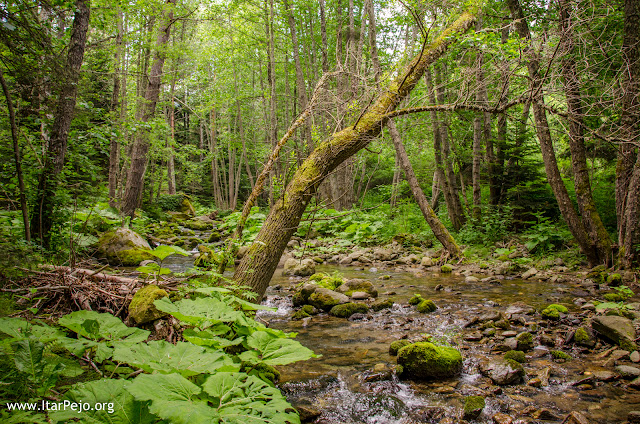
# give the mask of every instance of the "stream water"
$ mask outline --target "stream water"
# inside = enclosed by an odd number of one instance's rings
[[[487,313],[504,312],[509,305],[519,301],[537,308],[550,303],[572,304],[573,299],[581,294],[578,288],[569,284],[512,280],[502,280],[496,283],[465,283],[464,277],[434,273],[358,270],[349,267],[319,266],[316,271],[330,273],[337,271],[347,278],[366,278],[375,284],[382,299],[391,298],[395,303],[392,309],[369,313],[357,320],[337,318],[322,314],[298,321],[289,318],[293,310],[291,295],[300,280],[282,276],[278,269],[271,282],[264,303],[278,309],[274,311],[261,311],[259,316],[273,327],[298,333],[297,340],[323,357],[281,367],[281,388],[294,405],[314,415],[320,414],[315,423],[367,423],[458,422],[464,397],[470,395],[485,395],[487,405],[475,423],[494,423],[492,418],[498,411],[514,416],[527,409],[538,411],[537,418],[521,417],[512,423],[561,422],[570,411],[579,411],[595,423],[623,423],[629,411],[640,409],[640,395],[623,388],[621,382],[572,385],[590,372],[604,370],[592,354],[585,351],[572,361],[557,364],[546,355],[532,355],[524,365],[527,375],[534,376],[538,370],[548,368],[550,372],[549,386],[537,388],[522,384],[500,388],[478,373],[478,362],[493,356],[486,344],[465,340],[463,336],[471,331],[462,327],[472,317]],[[414,338],[425,333],[455,345],[464,353],[464,371],[454,379],[435,382],[400,381],[388,371],[393,368],[396,359],[388,354],[389,343],[404,337]],[[438,304],[438,310],[430,314],[420,314],[406,304],[408,300],[416,292]],[[171,258],[167,265],[175,271],[181,271],[190,266],[187,258]],[[531,322],[524,322],[512,330],[523,331],[535,324]],[[388,376],[376,382],[375,374],[385,371]]]

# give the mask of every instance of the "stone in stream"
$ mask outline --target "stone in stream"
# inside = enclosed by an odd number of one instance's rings
[[[517,344],[517,350],[522,350],[520,351],[526,352],[533,349],[533,337],[531,333],[529,332],[525,332],[521,333],[516,336]]]
[[[398,340],[391,343],[389,347],[389,355],[393,356],[397,355],[399,350],[404,347],[409,345],[412,344],[409,340],[403,339],[402,340]]]
[[[467,396],[464,401],[463,418],[465,420],[473,420],[479,417],[483,410],[485,406],[485,399],[481,396]]]
[[[630,411],[627,416],[627,420],[629,424],[635,424],[640,423],[640,411]]]
[[[515,302],[508,307],[505,312],[508,316],[515,315],[530,315],[535,313],[535,308],[522,302]]]
[[[506,359],[491,359],[480,364],[480,372],[484,375],[492,380],[496,385],[507,385],[519,382],[524,374],[524,370],[521,364],[515,361]]]
[[[356,292],[363,292],[367,293],[372,297],[378,297],[378,292],[370,281],[357,278],[347,280],[341,285],[336,288],[336,291],[351,296]]]
[[[636,351],[633,351],[630,355],[630,360],[635,363],[636,363],[640,362],[640,352]]]
[[[360,291],[356,291],[351,294],[351,298],[354,300],[366,300],[372,297],[371,296],[369,293],[368,293]]]
[[[430,257],[426,256],[424,257],[423,257],[420,264],[424,267],[430,267],[434,265],[434,263],[432,259]]]
[[[312,259],[304,259],[301,261],[294,258],[290,258],[285,261],[284,266],[282,273],[283,276],[312,276],[315,272],[315,261]]]
[[[497,413],[492,416],[492,420],[494,424],[512,424],[515,420],[510,416],[506,414],[502,413]]]
[[[330,310],[337,305],[344,304],[349,302],[349,298],[345,295],[325,288],[318,288],[309,296],[308,301],[311,305],[317,308],[328,312]]]
[[[403,377],[418,379],[434,379],[451,377],[458,374],[462,368],[462,356],[458,350],[454,348],[443,346],[437,346],[428,342],[418,342],[401,348],[398,352],[397,363],[401,366],[400,373]]]
[[[630,351],[637,350],[635,344],[636,332],[632,321],[627,318],[616,316],[596,316],[592,322],[592,327],[594,330],[605,338],[617,344],[624,349]]]
[[[572,411],[562,422],[562,424],[590,424],[590,421],[582,414],[576,411]]]
[[[340,304],[332,307],[329,312],[330,315],[343,318],[348,318],[354,314],[359,313],[366,313],[369,309],[368,305],[361,303],[354,303],[350,302],[348,303]]]
[[[624,379],[634,379],[640,377],[640,370],[636,367],[625,365],[620,365],[615,367],[615,371],[619,373]]]
[[[384,309],[389,309],[393,307],[393,301],[390,299],[384,299],[386,300],[379,301],[372,304],[371,305],[371,309],[376,312],[377,312]]]

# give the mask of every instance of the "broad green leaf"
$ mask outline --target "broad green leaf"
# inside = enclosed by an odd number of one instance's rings
[[[156,422],[157,418],[150,413],[145,402],[137,401],[126,389],[130,382],[126,380],[102,379],[85,383],[79,383],[75,385],[64,395],[62,402],[66,401],[78,403],[89,404],[93,409],[80,412],[69,407],[49,414],[53,422],[64,423],[77,419],[84,423],[143,424]],[[102,410],[94,410],[99,403]]]
[[[208,406],[207,401],[197,397],[202,392],[201,388],[175,372],[171,374],[142,374],[135,378],[126,389],[139,401],[150,401],[149,410],[157,416],[174,424],[207,424],[220,422],[216,410]]]
[[[147,251],[152,255],[158,258],[162,261],[172,254],[179,254],[184,256],[188,256],[191,254],[178,246],[172,246],[162,245],[152,250]]]
[[[232,340],[220,337],[212,332],[211,327],[206,330],[185,329],[182,335],[184,339],[198,346],[205,346],[217,348],[224,348],[230,346],[241,344],[244,340],[244,337],[237,337]]]
[[[114,361],[123,362],[135,366],[149,372],[172,373],[177,372],[186,377],[204,373],[210,373],[222,368],[226,370],[239,369],[239,365],[234,365],[232,358],[221,351],[208,351],[204,348],[187,342],[179,342],[175,345],[163,340],[138,344],[127,347],[117,346],[113,356]]]
[[[43,371],[44,364],[42,363],[45,344],[41,342],[33,339],[24,339],[11,344],[14,352],[14,361],[17,369],[28,374],[34,381]]]
[[[247,338],[247,345],[258,353],[251,351],[244,352],[239,356],[241,360],[254,363],[258,360],[270,365],[283,365],[298,361],[309,359],[313,357],[318,357],[311,350],[294,340],[284,338],[280,338],[264,331],[256,331]]]
[[[74,312],[64,316],[59,319],[58,323],[63,326],[77,333],[79,335],[94,340],[106,339],[107,340],[125,340],[133,343],[144,342],[148,337],[151,332],[134,327],[127,327],[119,318],[107,313],[100,313],[93,311],[83,311]]]
[[[37,414],[33,412],[23,411],[9,411],[5,409],[0,413],[0,421],[4,424],[49,424],[44,414]]]
[[[168,313],[179,320],[199,327],[222,322],[246,322],[246,317],[242,312],[234,310],[233,308],[218,299],[212,298],[206,298],[186,299],[173,303],[166,297],[153,302],[158,310]]]
[[[36,339],[44,343],[52,341],[65,336],[60,330],[43,324],[41,325],[32,324],[22,319],[8,317],[10,318],[0,318],[0,333],[3,333],[17,340],[23,339],[27,337]]]
[[[203,390],[214,398],[214,405],[220,415],[221,423],[236,424],[267,423],[271,424],[290,423],[300,423],[299,417],[278,389],[273,387],[256,377],[241,373],[218,372],[207,379],[203,385]]]

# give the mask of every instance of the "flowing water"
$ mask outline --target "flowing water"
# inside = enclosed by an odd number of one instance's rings
[[[509,305],[519,301],[537,308],[552,303],[571,305],[574,298],[581,295],[579,287],[568,284],[514,280],[502,280],[496,283],[465,283],[464,277],[454,275],[386,270],[357,270],[349,267],[319,266],[316,271],[330,273],[337,271],[347,278],[365,278],[373,282],[380,294],[380,299],[391,298],[395,303],[392,309],[366,314],[361,319],[352,321],[322,314],[296,322],[289,319],[293,311],[291,296],[301,280],[281,276],[281,270],[277,270],[271,282],[264,303],[278,309],[274,311],[260,311],[259,316],[275,328],[299,333],[296,339],[322,357],[281,367],[281,389],[296,407],[320,413],[317,423],[384,423],[439,422],[442,417],[459,417],[464,397],[470,395],[485,395],[487,405],[476,423],[492,423],[492,416],[497,412],[505,412],[512,416],[528,407],[548,410],[537,419],[522,417],[513,423],[559,422],[570,411],[579,411],[597,423],[623,423],[629,411],[640,409],[640,396],[622,388],[621,383],[594,383],[575,386],[570,383],[585,377],[583,372],[601,369],[591,353],[575,354],[576,359],[562,363],[553,362],[548,355],[529,359],[524,365],[528,374],[535,376],[536,371],[546,368],[551,370],[549,386],[538,388],[530,387],[525,384],[498,388],[478,373],[478,362],[492,356],[485,344],[463,340],[461,336],[471,331],[462,327],[471,317],[490,312],[504,312]],[[429,334],[440,340],[456,345],[464,355],[464,371],[454,379],[435,382],[400,381],[391,372],[396,359],[388,354],[389,343],[404,337],[415,338],[422,334]],[[418,314],[406,303],[415,292],[433,301],[440,307],[432,314]],[[173,258],[166,263],[172,269],[182,271],[190,266],[188,258]],[[533,323],[524,323],[513,330],[524,331]],[[376,382],[376,373],[387,376]],[[386,280],[379,279],[382,275],[390,276]]]

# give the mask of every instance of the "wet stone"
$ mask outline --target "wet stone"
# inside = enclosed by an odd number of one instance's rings
[[[630,411],[627,416],[627,420],[629,424],[633,424],[640,423],[640,411]]]
[[[494,424],[512,424],[515,420],[510,416],[506,414],[502,413],[497,413],[492,416],[492,420]]]
[[[640,369],[632,366],[624,365],[620,365],[615,367],[616,372],[620,374],[622,378],[627,379],[633,379],[639,377],[640,377]]]
[[[635,351],[630,354],[630,360],[635,363],[636,363],[640,362],[640,352],[636,351]]]
[[[607,382],[616,380],[619,376],[614,372],[604,370],[606,371],[593,371],[592,374],[594,378],[598,381],[600,381]]]

